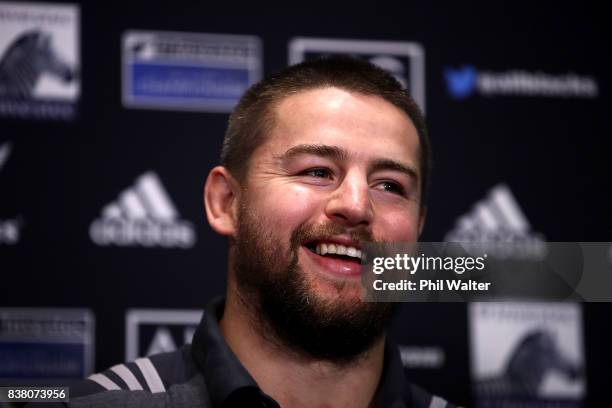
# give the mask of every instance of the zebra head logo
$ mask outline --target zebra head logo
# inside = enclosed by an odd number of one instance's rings
[[[25,32],[17,37],[7,48],[0,61],[0,95],[6,95],[19,98],[30,98],[37,83],[43,73],[51,74],[66,83],[73,81],[76,77],[76,72],[64,61],[58,55],[52,46],[51,35],[38,30]]]
[[[525,334],[517,343],[511,353],[502,374],[498,376],[480,381],[477,385],[479,392],[485,395],[498,395],[524,397],[539,397],[542,385],[547,375],[551,372],[556,372],[571,380],[578,380],[582,374],[582,367],[565,357],[560,349],[554,336],[549,330],[535,329]]]

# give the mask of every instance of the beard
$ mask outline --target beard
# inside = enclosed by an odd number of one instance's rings
[[[387,323],[396,308],[392,303],[367,303],[353,295],[359,283],[331,279],[326,283],[334,289],[336,296],[323,297],[314,288],[307,275],[299,265],[299,250],[304,243],[339,234],[349,234],[353,240],[373,240],[371,234],[364,231],[353,231],[334,223],[314,226],[302,224],[292,232],[288,248],[286,243],[274,238],[274,234],[266,228],[264,220],[242,207],[239,212],[237,238],[232,243],[231,268],[234,272],[240,301],[254,319],[254,326],[262,337],[279,345],[285,350],[314,360],[325,360],[338,364],[349,364],[368,351],[382,336]],[[326,280],[322,275],[310,278]]]

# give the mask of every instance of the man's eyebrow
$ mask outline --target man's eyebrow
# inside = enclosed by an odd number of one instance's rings
[[[386,170],[395,171],[400,172],[405,174],[411,178],[415,181],[419,181],[419,176],[418,172],[415,168],[410,165],[401,163],[394,160],[388,159],[376,159],[370,166],[369,171],[372,172]]]
[[[301,144],[292,147],[278,157],[282,161],[287,160],[299,155],[305,154],[328,158],[340,161],[344,161],[348,158],[348,154],[345,150],[335,146],[311,144]]]

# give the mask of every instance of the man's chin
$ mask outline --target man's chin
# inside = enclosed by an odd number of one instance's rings
[[[370,349],[383,332],[385,324],[390,315],[387,305],[383,304],[362,302],[360,294],[361,288],[359,281],[351,280],[345,281],[340,288],[336,279],[331,280],[322,274],[312,271],[306,272],[297,267],[294,276],[300,284],[283,286],[287,290],[282,290],[278,287],[273,291],[260,292],[261,296],[259,302],[261,316],[264,320],[264,336],[274,333],[274,337],[290,350],[316,360],[325,360],[339,364],[349,363]]]
[[[388,305],[363,302],[361,295],[361,265],[355,262],[343,264],[341,257],[322,257],[299,243],[311,241],[318,236],[340,234],[335,230],[319,230],[303,227],[292,234],[289,248],[282,250],[285,246],[271,234],[259,220],[251,220],[248,213],[241,213],[239,235],[233,255],[233,267],[238,289],[241,293],[244,306],[254,312],[255,322],[262,336],[306,357],[337,362],[348,362],[370,349],[383,332],[390,310]]]

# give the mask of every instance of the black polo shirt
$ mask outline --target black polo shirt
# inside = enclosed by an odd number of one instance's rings
[[[236,407],[247,408],[253,407],[278,408],[279,404],[262,391],[228,346],[220,331],[218,322],[223,313],[224,299],[218,298],[210,303],[206,308],[191,345],[186,345],[175,351],[140,358],[132,362],[116,365],[105,371],[94,374],[70,388],[70,407],[109,408],[113,407],[140,408],[232,408]],[[454,407],[439,397],[429,394],[406,379],[397,346],[386,337],[383,371],[375,398],[375,406],[379,408],[439,408]]]
[[[208,306],[200,324],[194,336],[192,346],[192,353],[197,366],[203,375],[214,407],[281,407],[278,403],[262,391],[228,346],[220,331],[218,323],[223,313],[223,299],[217,299]],[[420,388],[407,381],[402,364],[398,347],[386,336],[384,360],[382,377],[375,398],[375,406],[383,408],[418,407],[451,407],[443,399],[430,395]]]

